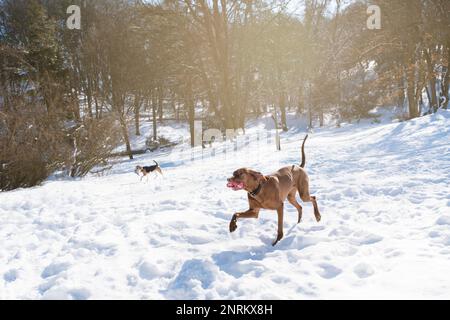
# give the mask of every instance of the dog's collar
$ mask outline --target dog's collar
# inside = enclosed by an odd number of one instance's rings
[[[262,185],[263,184],[259,184],[257,188],[254,190],[248,193],[253,197],[257,196],[260,191],[261,191]]]

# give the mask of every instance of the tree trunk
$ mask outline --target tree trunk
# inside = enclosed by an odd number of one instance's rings
[[[419,115],[422,115],[423,107],[424,104],[422,95],[420,95],[419,98]]]
[[[432,107],[431,98],[428,86],[425,86],[425,90],[427,97],[429,106],[428,107],[428,111],[424,114],[428,114],[431,113]]]
[[[141,98],[138,96],[136,96],[135,101],[134,110],[135,130],[135,134],[138,136],[140,136],[140,116]]]
[[[231,94],[231,86],[229,82],[228,70],[224,67],[223,73],[222,86],[222,106],[224,110],[223,113],[225,117],[225,122],[226,128],[231,128],[236,129],[237,127],[236,119],[234,110],[233,109]]]
[[[242,129],[245,135],[245,129],[246,113],[249,108],[249,94],[250,90],[245,90],[243,96],[242,108],[241,108],[239,121],[239,125]]]
[[[311,95],[312,91],[311,84],[312,83],[308,82],[305,94],[305,105],[306,105],[308,109],[309,125],[309,129],[311,129],[313,128],[313,124],[312,105],[312,97]]]
[[[164,95],[163,94],[163,90],[162,86],[159,86],[158,89],[158,114],[159,122],[162,123],[163,119],[163,99]]]
[[[179,111],[177,107],[175,94],[174,93],[171,97],[171,106],[173,110],[175,118],[176,121],[179,122]]]
[[[414,71],[409,71],[408,74],[408,83],[407,92],[408,102],[409,118],[411,119],[415,118],[419,116],[418,112],[415,88],[415,76]]]
[[[447,71],[443,80],[442,89],[444,101],[444,106],[443,104],[442,108],[447,109],[447,107],[449,104],[449,99],[450,79],[450,43],[448,43],[447,48]]]
[[[154,90],[152,93],[152,118],[153,136],[153,140],[156,141],[157,139],[157,98],[156,94],[157,94]]]
[[[303,87],[301,86],[299,86],[298,91],[298,101],[297,110],[298,114],[302,114],[304,109],[303,92]]]
[[[92,83],[89,75],[87,78],[87,88],[85,95],[86,93],[87,100],[88,114],[91,119],[93,118],[92,105]]]
[[[195,104],[193,99],[192,84],[192,80],[189,76],[186,83],[185,102],[187,108],[190,133],[190,137],[191,147],[195,147]]]
[[[285,93],[282,91],[280,91],[279,96],[279,106],[281,113],[281,119],[282,129],[284,132],[288,131],[287,123],[286,118],[286,104]]]
[[[79,122],[81,121],[81,116],[79,102],[78,96],[78,92],[76,89],[75,92],[72,96],[73,107],[74,115],[76,121]]]
[[[405,99],[405,95],[404,84],[405,80],[403,76],[401,76],[399,80],[398,100],[397,104],[399,109],[402,110],[403,110]]]
[[[219,88],[219,92],[222,110],[221,113],[225,119],[225,124],[226,128],[232,128],[237,129],[238,123],[233,104],[233,94],[232,81],[230,76],[231,72],[231,68],[229,63],[230,57],[228,27],[229,29],[227,2],[226,0],[220,0],[220,5],[218,0],[212,0],[212,12],[206,0],[200,0],[198,6],[201,11],[204,18],[201,26],[204,28],[214,64],[220,77]],[[184,2],[189,3],[189,1]]]
[[[276,147],[278,151],[281,151],[281,143],[279,134],[278,121],[276,109],[274,111],[274,115],[273,113],[272,118],[274,122],[276,135],[275,139]]]
[[[126,153],[128,154],[129,158],[129,159],[133,159],[133,155],[132,153],[130,141],[127,126],[126,121],[124,116],[122,114],[119,118],[120,122],[120,124],[124,140],[125,140],[126,148]]]
[[[312,109],[310,104],[308,107],[309,111],[308,109],[309,121],[309,127],[310,129],[313,128],[313,124]]]
[[[99,118],[102,118],[103,116],[103,110],[104,102],[102,99],[102,102],[100,106],[100,111]]]
[[[96,95],[94,95],[95,111],[96,119],[99,119],[100,115],[99,114],[99,109],[98,100]]]
[[[208,76],[203,62],[201,58],[199,62],[200,72],[201,70],[200,75],[204,86],[206,90],[206,92],[208,99],[210,110],[215,113],[215,117],[220,115],[220,111],[218,109],[218,96],[213,91],[213,89],[211,81],[208,77]]]
[[[430,86],[431,97],[430,110],[434,113],[437,111],[438,107],[436,88],[436,79],[434,74],[434,70],[431,57],[428,49],[424,51],[425,58],[427,66],[429,82]]]

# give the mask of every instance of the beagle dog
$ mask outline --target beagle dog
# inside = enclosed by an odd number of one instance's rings
[[[155,163],[155,165],[147,166],[136,166],[135,173],[138,175],[142,174],[140,181],[146,176],[148,181],[148,175],[153,172],[157,172],[163,176],[162,171],[158,163],[154,160],[153,160]]]

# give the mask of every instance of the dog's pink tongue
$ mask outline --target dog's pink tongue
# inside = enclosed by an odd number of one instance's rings
[[[240,190],[244,188],[244,184],[243,183],[229,182],[228,181],[227,186],[228,188],[232,188],[234,190]]]

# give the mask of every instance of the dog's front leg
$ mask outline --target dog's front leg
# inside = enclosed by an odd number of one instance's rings
[[[278,229],[277,238],[272,244],[274,247],[283,237],[283,218],[284,208],[284,204],[282,203],[280,207],[277,209],[278,221]]]
[[[235,231],[237,228],[237,220],[241,218],[258,218],[259,210],[254,208],[252,209],[250,209],[245,212],[237,213],[234,214],[230,222],[229,229],[231,233]]]

